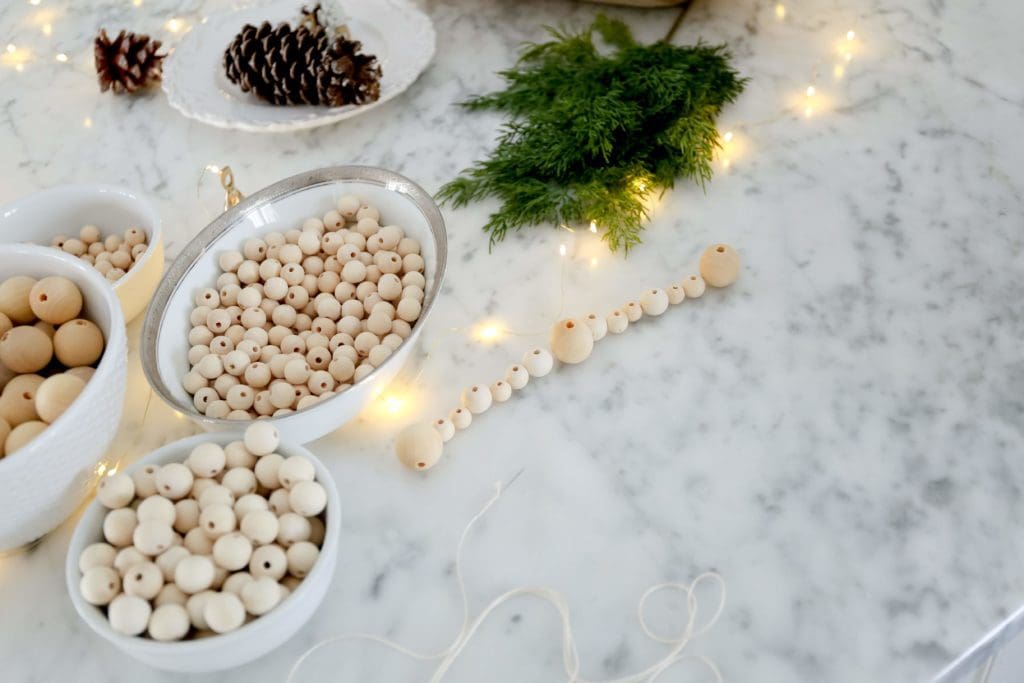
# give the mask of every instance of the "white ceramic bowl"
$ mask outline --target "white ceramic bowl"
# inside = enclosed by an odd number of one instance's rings
[[[95,224],[105,235],[113,232],[122,233],[131,226],[141,227],[147,232],[148,248],[129,271],[113,285],[121,304],[125,319],[129,322],[144,311],[163,273],[164,249],[161,222],[158,212],[148,199],[123,188],[104,185],[63,185],[33,193],[0,209],[0,242],[33,243],[48,246],[53,238],[59,235],[76,236],[83,225]]]
[[[318,560],[302,583],[278,607],[233,632],[201,639],[172,642],[159,642],[146,638],[119,634],[111,628],[103,610],[86,602],[80,594],[81,573],[78,568],[78,559],[85,546],[102,540],[102,523],[107,511],[98,501],[93,501],[82,516],[71,539],[65,566],[67,589],[77,612],[92,630],[132,657],[156,668],[183,673],[201,673],[236,667],[260,657],[288,640],[310,619],[325,597],[336,568],[341,519],[340,500],[332,477],[321,461],[304,448],[282,443],[277,452],[284,456],[302,455],[314,463],[317,478],[327,493],[325,537]],[[182,462],[197,444],[213,441],[224,445],[240,437],[236,434],[202,434],[170,443],[141,459],[126,470],[130,472],[145,465]]]
[[[126,336],[123,315],[117,298],[105,279],[88,264],[52,248],[33,245],[0,244],[0,279],[20,274],[39,278],[57,274],[73,280],[82,291],[85,304],[82,316],[92,320],[102,329],[106,342],[105,350],[94,374],[76,401],[42,433],[25,446],[0,460],[0,476],[5,492],[0,498],[0,551],[15,548],[39,538],[65,520],[92,490],[96,467],[116,433],[122,412],[125,390],[126,360]]]
[[[285,442],[306,443],[330,432],[352,419],[398,372],[410,356],[440,290],[446,265],[447,245],[443,217],[428,193],[401,175],[375,167],[343,166],[316,170],[283,180],[250,196],[219,217],[188,244],[169,269],[156,292],[145,320],[141,349],[143,366],[150,384],[165,401],[207,429],[239,429],[239,421],[209,418],[198,412],[181,382],[190,369],[187,357],[190,318],[196,292],[214,285],[219,274],[218,257],[225,250],[240,250],[246,239],[276,230],[283,231],[301,226],[304,219],[333,209],[339,197],[352,193],[378,207],[385,222],[396,224],[420,242],[425,263],[426,290],[421,315],[408,338],[379,368],[346,390],[295,413],[271,418]]]

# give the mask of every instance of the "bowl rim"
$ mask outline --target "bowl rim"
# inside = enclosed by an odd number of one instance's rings
[[[162,222],[160,214],[152,200],[146,195],[118,185],[99,183],[70,183],[53,186],[32,192],[4,205],[0,210],[0,220],[4,219],[31,204],[38,202],[45,203],[50,198],[72,193],[94,193],[102,195],[108,194],[117,195],[135,203],[148,218],[147,234],[148,242],[146,251],[135,263],[133,268],[115,282],[104,280],[108,285],[116,289],[128,283],[133,276],[141,272],[146,262],[150,260],[157,244],[162,244],[163,238]]]
[[[88,540],[87,535],[97,530],[86,525],[95,517],[102,521],[105,509],[96,497],[91,501],[77,522],[68,546],[65,562],[66,589],[78,615],[95,632],[121,649],[147,656],[187,656],[231,646],[274,630],[277,623],[288,618],[289,613],[281,609],[289,600],[295,606],[294,598],[313,591],[315,582],[324,581],[330,584],[334,577],[326,572],[333,571],[336,563],[319,559],[337,556],[342,515],[339,495],[333,478],[324,463],[302,445],[282,442],[275,451],[283,456],[301,455],[313,462],[317,480],[324,486],[327,496],[324,542],[317,563],[296,589],[271,611],[228,633],[197,639],[161,642],[138,636],[130,636],[115,632],[99,607],[86,602],[80,593],[81,574],[78,567],[79,554],[90,544],[104,541]],[[223,445],[242,438],[239,432],[199,433],[168,443],[142,457],[121,471],[129,474],[142,467],[156,463],[182,462],[184,455],[197,445],[213,441]],[[322,603],[322,598],[302,621],[307,621]]]
[[[224,418],[212,418],[199,413],[192,402],[180,402],[163,380],[157,364],[157,344],[163,328],[170,299],[184,286],[189,274],[214,241],[233,228],[247,212],[310,188],[340,182],[351,181],[377,185],[405,196],[423,213],[435,242],[437,261],[434,285],[426,291],[420,316],[403,345],[414,342],[419,335],[443,285],[447,259],[447,236],[443,214],[428,192],[407,177],[384,168],[359,165],[342,165],[316,169],[288,177],[250,195],[215,219],[186,245],[166,271],[147,310],[140,339],[140,354],[144,373],[151,387],[164,401],[205,428],[211,429],[238,428],[240,421]],[[348,391],[370,384],[385,367],[396,362],[397,354],[392,354],[378,367],[346,390],[307,408],[280,417],[264,416],[258,419],[283,421],[319,408],[336,404]]]
[[[42,439],[51,428],[56,428],[73,421],[87,419],[87,413],[101,392],[109,389],[109,377],[116,372],[116,366],[126,363],[127,334],[120,302],[111,284],[91,266],[77,258],[47,246],[32,244],[7,243],[0,245],[0,250],[29,258],[39,257],[52,260],[57,264],[80,274],[92,283],[101,294],[101,302],[108,310],[110,317],[110,331],[105,336],[105,347],[95,372],[79,395],[65,411],[43,432],[35,437],[22,448],[0,459],[0,479],[9,470],[18,466],[29,456],[28,451]],[[112,349],[121,349],[116,353],[111,353]],[[58,267],[54,273],[61,272]],[[122,401],[124,391],[122,385]]]

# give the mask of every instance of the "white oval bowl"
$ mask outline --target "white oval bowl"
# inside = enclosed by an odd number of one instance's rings
[[[121,278],[112,284],[120,301],[125,320],[129,322],[144,311],[161,278],[164,265],[164,246],[160,216],[153,204],[143,196],[117,186],[84,184],[57,186],[31,194],[0,209],[0,242],[32,243],[47,246],[57,235],[76,236],[81,226],[95,224],[104,235],[114,232],[121,234],[129,227],[136,226],[146,230],[148,247],[132,268]]]
[[[194,406],[192,398],[182,386],[182,379],[189,370],[188,353],[189,314],[193,308],[195,294],[204,288],[213,287],[220,272],[218,257],[225,250],[240,250],[246,239],[301,226],[302,220],[334,208],[339,197],[352,193],[376,206],[387,223],[398,224],[407,234],[419,240],[425,263],[426,288],[422,311],[408,338],[382,365],[344,391],[300,411],[278,417],[262,418],[274,423],[284,441],[307,443],[333,431],[350,420],[394,378],[411,354],[439,292],[446,267],[447,245],[443,216],[427,192],[403,176],[383,169],[357,166],[342,166],[316,170],[288,178],[253,194],[215,220],[189,243],[170,267],[157,290],[144,324],[141,351],[144,372],[156,392],[169,404],[208,430],[237,430],[247,422],[205,417]]]
[[[153,667],[181,673],[204,673],[236,667],[251,661],[273,650],[290,638],[310,619],[325,597],[336,568],[341,520],[340,499],[333,479],[323,463],[303,447],[286,444],[283,440],[277,452],[284,456],[303,455],[314,464],[317,481],[322,484],[327,494],[325,537],[318,560],[307,576],[287,598],[270,612],[229,633],[198,639],[173,642],[160,642],[138,636],[127,636],[112,630],[102,608],[87,603],[81,595],[78,561],[82,551],[90,544],[103,541],[102,524],[107,511],[96,499],[89,505],[77,525],[70,543],[65,565],[67,590],[78,614],[92,630],[130,656]],[[223,445],[240,438],[239,434],[220,433],[196,435],[167,444],[134,463],[126,472],[151,464],[182,462],[196,445],[212,441]]]
[[[123,407],[126,377],[126,332],[120,304],[108,282],[87,263],[50,247],[27,245],[0,244],[0,278],[26,274],[36,278],[58,275],[71,279],[81,289],[85,303],[82,316],[96,323],[104,334],[106,346],[96,371],[80,395],[65,412],[42,433],[22,448],[0,460],[0,481],[4,483],[5,494],[0,497],[0,551],[16,548],[39,538],[57,526],[75,510],[92,490],[96,467],[116,434]]]

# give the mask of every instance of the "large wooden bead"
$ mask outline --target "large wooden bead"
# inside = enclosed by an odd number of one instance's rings
[[[15,373],[26,374],[34,373],[45,367],[53,357],[53,345],[49,337],[43,330],[29,325],[21,325],[10,330],[0,338],[0,362]]]
[[[69,368],[94,364],[102,355],[104,348],[104,339],[103,334],[99,327],[93,322],[79,318],[67,322],[61,325],[55,334],[53,342],[54,352],[62,364]]]
[[[83,298],[79,289],[72,281],[66,278],[57,276],[51,276],[42,279],[35,283],[30,292],[30,305],[33,312],[38,319],[54,325],[59,325],[78,316],[82,308]]]
[[[77,376],[66,374],[59,374],[50,377],[42,382],[36,392],[35,403],[37,413],[42,420],[48,423],[54,422],[74,401],[85,387],[85,382]]]
[[[706,283],[713,287],[725,287],[732,284],[737,279],[740,269],[740,259],[736,250],[726,244],[717,244],[709,247],[703,252],[699,262],[700,273]]]
[[[30,294],[32,287],[36,284],[36,280],[27,276],[15,276],[0,282],[0,313],[4,313],[14,324],[25,324],[33,322],[35,317],[30,304]]]
[[[575,364],[583,361],[591,354],[594,344],[594,338],[590,328],[581,320],[575,319],[566,319],[555,324],[551,330],[550,339],[550,344],[553,355],[563,363]]]
[[[398,434],[395,444],[395,452],[401,462],[407,467],[420,470],[429,468],[436,464],[440,457],[443,449],[443,440],[441,434],[429,422],[419,422],[408,426]]]
[[[8,456],[26,445],[47,428],[47,424],[40,421],[29,421],[20,424],[16,427],[12,429],[6,440],[4,450]]]

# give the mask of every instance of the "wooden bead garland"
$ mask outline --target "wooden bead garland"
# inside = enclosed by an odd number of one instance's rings
[[[542,378],[552,371],[555,358],[566,364],[580,363],[591,355],[594,345],[609,333],[617,335],[626,331],[631,323],[639,322],[644,316],[656,317],[662,315],[670,306],[701,297],[705,290],[705,281],[713,287],[726,287],[737,279],[740,267],[739,255],[728,245],[718,244],[707,248],[701,258],[701,275],[691,275],[665,289],[653,288],[643,291],[637,300],[627,302],[622,308],[611,311],[605,317],[592,313],[580,319],[572,318],[559,321],[552,328],[550,338],[551,353],[541,348],[534,348],[525,353],[520,364],[511,366],[506,372],[503,380],[498,380],[491,385],[472,385],[461,394],[462,406],[452,410],[448,417],[409,425],[398,434],[395,445],[396,454],[401,462],[411,469],[429,469],[440,459],[444,443],[472,424],[473,415],[485,412],[494,402],[503,403],[514,393],[526,387],[530,377]]]
[[[102,478],[96,494],[100,503],[109,510],[102,524],[104,541],[88,545],[78,558],[81,594],[88,603],[104,608],[112,629],[122,634],[167,642],[236,630],[250,618],[257,618],[275,609],[316,566],[326,531],[322,516],[327,503],[327,493],[317,480],[314,464],[302,455],[285,458],[274,452],[280,443],[276,428],[264,422],[253,422],[242,439],[223,447],[214,443],[198,444],[183,462],[145,466],[129,475],[121,472]],[[265,472],[257,493],[254,469],[269,461],[273,478]]]
[[[342,197],[323,217],[304,220],[300,228],[248,239],[240,250],[219,254],[217,289],[207,287],[196,294],[189,336],[189,372],[181,381],[198,411],[213,418],[246,419],[283,414],[308,407],[347,389],[382,365],[411,333],[411,327],[421,316],[426,281],[419,243],[396,225],[379,225],[379,210],[353,196]]]

